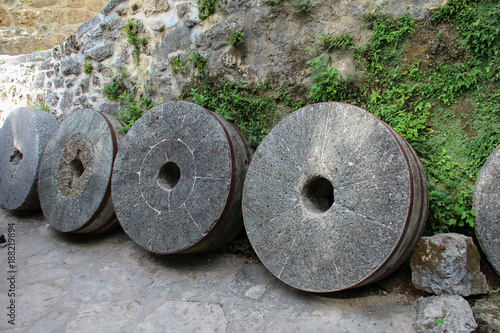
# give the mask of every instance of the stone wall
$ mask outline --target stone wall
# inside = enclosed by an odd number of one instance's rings
[[[12,109],[38,101],[46,103],[52,112],[60,118],[78,108],[91,107],[106,113],[116,113],[120,106],[105,99],[101,90],[115,77],[121,76],[130,89],[139,86],[150,88],[155,103],[178,98],[183,87],[197,72],[192,64],[181,73],[173,73],[172,59],[182,54],[187,57],[195,52],[207,59],[205,72],[209,75],[256,84],[267,82],[272,86],[293,89],[298,93],[307,91],[310,76],[308,60],[325,51],[314,36],[319,34],[337,36],[346,32],[353,34],[356,46],[365,43],[370,32],[363,26],[362,16],[373,12],[378,5],[382,11],[398,16],[408,11],[416,17],[423,17],[428,10],[444,4],[447,0],[371,0],[333,1],[311,0],[311,12],[304,14],[297,14],[291,2],[283,0],[279,6],[272,8],[262,0],[219,0],[215,14],[202,22],[198,17],[197,2],[187,0],[145,0],[138,2],[129,2],[122,0],[112,0],[97,14],[83,24],[65,41],[49,50],[18,56],[0,56],[0,108],[2,119]],[[139,24],[140,38],[146,38],[149,43],[141,49],[140,62],[135,60],[121,28],[131,20]],[[351,49],[332,53],[331,62],[344,76],[356,80],[356,70]],[[231,33],[236,30],[244,32],[244,43],[236,47],[227,42]],[[88,75],[82,71],[85,63],[92,65],[93,69]],[[308,46],[317,46],[314,52],[304,50]]]
[[[5,0],[0,3],[0,54],[8,54],[13,55],[30,53],[42,49],[48,49],[65,41],[83,23],[99,12],[106,5],[106,0]]]

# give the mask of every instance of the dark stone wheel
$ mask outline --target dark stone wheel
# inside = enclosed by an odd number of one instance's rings
[[[42,210],[49,224],[56,229],[63,232],[84,233],[91,233],[104,232],[116,226],[117,222],[111,199],[111,177],[114,160],[118,150],[118,144],[123,134],[118,130],[121,126],[117,120],[90,109],[83,109],[70,114],[61,124],[59,129],[48,144],[40,167],[39,193]]]
[[[48,112],[25,107],[21,107],[12,112],[5,121],[0,131],[0,203],[6,208],[12,210],[35,210],[40,209],[38,194],[38,174],[43,153],[50,138],[57,129],[58,125],[56,118]]]
[[[302,290],[325,293],[365,285],[388,275],[409,257],[425,226],[428,207],[428,194],[426,178],[421,164],[412,148],[390,127],[366,111],[344,103],[322,103],[304,107],[285,118],[267,135],[256,151],[246,177],[243,195],[243,212],[245,227],[251,243],[262,262],[272,273],[286,284]]]
[[[241,193],[245,174],[250,155],[244,140],[236,128],[218,115],[192,103],[179,101],[165,103],[154,107],[138,120],[126,135],[117,157],[112,179],[112,194],[117,216],[125,232],[138,244],[149,251],[161,254],[203,252],[212,250],[222,245],[234,237],[242,229],[241,212]]]
[[[500,146],[498,146],[489,157],[483,166],[476,181],[473,203],[473,207],[476,213],[475,232],[480,245],[488,260],[498,275],[500,276]]]

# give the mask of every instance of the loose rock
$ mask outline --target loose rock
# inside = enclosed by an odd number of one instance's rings
[[[500,307],[489,301],[482,299],[477,301],[472,309],[476,321],[478,325],[479,332],[500,332]]]
[[[434,296],[426,298],[420,298],[417,302],[417,316],[416,327],[418,332],[430,332],[434,333],[443,332],[466,333],[473,332],[476,327],[476,323],[474,319],[473,313],[468,303],[463,297],[456,295],[450,296]]]
[[[450,294],[466,296],[478,294],[483,294],[488,292],[488,286],[484,275],[480,272],[479,259],[479,253],[471,238],[460,234],[450,233],[448,234],[440,234],[430,237],[422,237],[411,259],[412,277],[412,282],[415,287],[421,290],[438,295],[445,294]]]

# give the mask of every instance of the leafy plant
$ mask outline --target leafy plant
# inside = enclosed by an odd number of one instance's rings
[[[140,27],[138,21],[129,20],[121,29],[125,35],[127,39],[127,43],[129,47],[132,47],[132,53],[134,57],[136,64],[140,64],[140,54],[145,47],[148,43],[147,38],[143,37],[139,37],[139,33]]]
[[[274,7],[278,6],[281,2],[281,0],[264,0],[264,3],[268,5],[273,8]]]
[[[118,99],[121,105],[121,113],[117,115],[117,119],[122,121],[127,125],[121,128],[121,130],[128,131],[143,114],[148,110],[155,105],[150,98],[150,88],[145,91],[141,91],[136,93],[125,91],[120,95]]]
[[[114,101],[118,101],[120,97],[123,93],[127,91],[126,87],[121,78],[113,78],[111,82],[105,85],[102,93],[105,96],[110,100]]]
[[[169,59],[173,74],[180,74],[184,75],[188,74],[189,70],[188,65],[188,60],[185,54],[180,54],[173,57]]]
[[[200,53],[196,51],[192,51],[189,57],[188,58],[188,62],[193,65],[196,70],[198,71],[198,75],[200,75],[204,74],[205,64],[206,66],[207,59],[203,57]]]
[[[94,68],[92,64],[87,62],[86,61],[83,65],[83,72],[86,74],[90,74],[93,70]]]
[[[228,242],[228,243],[221,247],[220,251],[229,253],[237,255],[242,255],[247,257],[251,257],[253,259],[257,258],[257,256],[253,249],[253,248],[245,232],[242,231],[232,240]]]
[[[482,165],[500,141],[500,95],[499,91],[500,67],[500,6],[492,0],[480,0],[475,2],[462,0],[450,0],[446,6],[437,11],[429,21],[417,21],[407,14],[397,19],[378,11],[366,17],[367,27],[372,29],[369,41],[365,44],[355,47],[355,56],[362,74],[357,82],[352,83],[341,80],[338,72],[330,63],[330,57],[327,53],[314,56],[309,62],[312,83],[310,87],[308,102],[337,101],[359,105],[389,124],[412,145],[421,159],[428,178],[430,199],[429,226],[427,233],[454,231],[472,234],[475,218],[472,202],[475,180]],[[456,47],[458,57],[445,61],[430,57],[416,58],[411,47],[406,47],[406,43],[423,43],[419,39],[411,40],[414,32],[428,29],[430,24],[437,33],[435,39],[441,43],[452,38],[453,43],[446,47]],[[317,35],[328,49],[334,37]],[[445,27],[455,27],[452,32]],[[444,33],[451,37],[444,39]]]
[[[276,107],[272,99],[265,96],[255,97],[256,91],[250,87],[244,85],[241,81],[229,82],[219,78],[200,77],[197,81],[186,89],[181,98],[198,104],[218,113],[230,121],[234,122],[241,130],[248,140],[251,146],[256,147],[271,128],[275,121],[274,115]]]
[[[216,0],[198,0],[198,9],[199,13],[198,15],[201,20],[203,20],[215,13],[216,9]]]
[[[435,321],[436,324],[440,326],[444,324],[444,318],[436,318]]]
[[[229,44],[234,46],[238,46],[244,43],[244,32],[239,30],[236,30],[232,32],[227,42]]]
[[[294,0],[292,4],[292,5],[295,9],[295,13],[298,14],[306,14],[310,12],[311,10],[311,5],[309,2],[305,2],[300,0]]]
[[[329,35],[321,35],[319,34],[315,36],[316,39],[320,39],[328,50],[334,50],[339,49],[345,47],[353,46],[354,45],[353,38],[352,34],[348,33],[344,33],[338,36],[334,37],[333,37]]]
[[[45,100],[46,99],[41,96],[40,96],[33,100],[29,100],[27,103],[27,106],[34,109],[43,111],[48,112],[50,112],[50,108],[47,104]]]
[[[196,51],[189,50],[187,53],[182,53],[170,58],[170,64],[172,68],[172,72],[175,74],[188,75],[191,67],[197,70],[197,75],[203,75],[205,66],[207,60],[203,57]]]

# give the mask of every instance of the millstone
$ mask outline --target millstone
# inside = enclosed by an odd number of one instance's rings
[[[6,208],[12,210],[35,210],[40,208],[38,193],[38,173],[42,156],[48,141],[58,126],[56,118],[50,113],[25,107],[21,107],[12,112],[5,121],[0,131],[0,203]]]
[[[235,127],[216,114],[192,103],[180,101],[165,103],[154,107],[139,119],[126,135],[117,157],[112,179],[112,194],[117,216],[125,232],[138,244],[149,251],[162,254],[177,253],[187,253],[209,251],[223,245],[238,233],[243,225],[241,219],[241,194],[245,173],[250,156],[246,144]]]
[[[498,146],[489,157],[483,166],[476,181],[475,190],[473,201],[473,207],[476,213],[475,232],[480,245],[488,260],[498,275],[500,275],[500,146]]]
[[[427,216],[428,202],[427,182],[421,164],[412,148],[390,127],[364,110],[343,103],[323,103],[308,106],[296,111],[281,121],[265,138],[254,154],[245,182],[243,196],[243,212],[245,227],[251,243],[262,262],[273,274],[286,284],[299,289],[314,292],[331,292],[371,283],[391,273],[409,256],[423,230]]]
[[[118,130],[121,126],[117,120],[90,109],[83,109],[70,114],[61,124],[59,129],[48,143],[40,168],[39,187],[40,200],[43,212],[50,225],[56,229],[63,232],[85,233],[104,232],[118,225],[111,200],[111,177],[114,160],[118,150],[118,143],[123,135]]]

